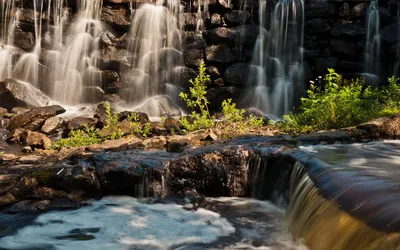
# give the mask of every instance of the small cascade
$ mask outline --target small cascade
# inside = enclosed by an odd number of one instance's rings
[[[92,0],[78,1],[78,13],[76,19],[71,25],[65,36],[65,40],[63,39],[64,35],[63,28],[64,23],[62,16],[63,0],[56,0],[54,9],[55,21],[55,26],[53,50],[49,55],[48,60],[51,76],[51,81],[53,84],[51,91],[51,97],[64,104],[75,105],[89,98],[85,97],[84,84],[90,86],[99,84],[99,82],[90,82],[90,77],[88,82],[82,80],[87,70],[90,71],[90,67],[96,67],[95,57],[93,52],[98,50],[99,44],[99,37],[103,29],[100,19],[102,4],[102,0]],[[60,48],[61,43],[65,45]]]
[[[378,0],[371,0],[367,13],[367,33],[365,51],[364,66],[364,70],[367,75],[367,82],[374,84],[379,74],[380,70],[380,51],[381,47],[380,40],[380,24],[379,11]]]
[[[197,31],[201,31],[203,30],[205,25],[204,22],[205,19],[210,19],[209,6],[209,0],[198,0],[198,6],[196,16],[196,29]],[[203,11],[202,8],[202,3],[203,5]]]
[[[254,69],[249,73],[252,75],[256,74],[258,78],[254,96],[249,104],[260,109],[266,113],[272,112],[274,115],[281,116],[291,110],[294,103],[298,98],[297,94],[302,87],[303,69],[303,37],[304,15],[304,4],[303,0],[280,0],[276,4],[271,14],[267,12],[267,4],[270,4],[265,0],[260,0],[259,5],[260,33],[255,48],[253,61]]]
[[[174,81],[175,77],[176,68],[183,65],[183,59],[181,49],[181,35],[178,26],[177,17],[181,9],[180,1],[158,1],[155,5],[145,4],[135,11],[130,30],[128,49],[133,58],[131,69],[122,69],[122,81],[124,85],[124,90],[130,94],[126,98],[131,103],[137,105],[157,95],[173,94],[176,95],[177,91],[173,91],[172,85],[180,86],[180,82]],[[178,96],[170,96],[171,100],[176,100]]]
[[[324,170],[324,166],[319,165],[311,170],[295,159],[285,156],[276,156],[268,154],[260,156],[256,155],[249,160],[249,180],[251,197],[270,200],[279,206],[284,207],[286,211],[286,218],[289,229],[295,240],[301,240],[311,249],[335,249],[342,250],[353,249],[358,250],[371,249],[398,249],[400,242],[400,234],[396,232],[390,232],[380,231],[368,225],[374,218],[383,218],[385,214],[372,214],[367,218],[371,221],[366,222],[355,217],[344,211],[343,206],[338,206],[336,198],[346,192],[347,188],[336,187],[339,183],[326,177],[332,171],[332,167]],[[314,170],[314,175],[325,180],[323,183],[324,187],[318,187],[310,176]],[[334,196],[328,199],[321,194],[323,188],[335,190]],[[367,180],[361,176],[356,178],[354,184],[364,186],[362,182]],[[353,212],[365,205],[361,200]],[[369,199],[375,197],[363,197]],[[374,211],[379,208],[375,207]]]

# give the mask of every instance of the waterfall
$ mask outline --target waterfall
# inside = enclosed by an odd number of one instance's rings
[[[286,208],[286,217],[289,229],[295,240],[301,240],[311,249],[330,249],[345,250],[352,249],[356,250],[375,249],[398,249],[400,235],[396,232],[389,233],[375,229],[363,221],[358,219],[343,210],[343,206],[339,206],[336,202],[336,197],[327,200],[321,193],[321,188],[318,188],[310,176],[310,172],[314,171],[318,172],[318,178],[325,178],[334,169],[330,168],[324,170],[321,166],[310,170],[304,165],[294,159],[290,160],[284,157],[275,157],[271,155],[264,155],[262,156],[255,156],[249,162],[251,193],[252,197],[271,200],[277,204]],[[339,190],[335,185],[340,184],[333,181],[331,183],[323,182],[328,187],[336,187],[335,197],[340,195],[347,190]],[[354,183],[364,187],[364,180],[361,176],[361,178],[356,178]],[[382,214],[371,214],[370,217],[377,217],[382,216]],[[363,202],[360,201],[359,207],[363,207]],[[363,197],[368,199],[374,197]]]
[[[298,99],[297,92],[302,88],[303,68],[303,37],[304,15],[304,4],[303,0],[279,0],[270,14],[268,23],[267,16],[267,6],[268,2],[265,0],[260,0],[259,8],[260,28],[260,33],[254,51],[254,57],[252,63],[254,66],[250,74],[257,74],[257,84],[254,96],[250,104],[260,109],[265,113],[270,112],[276,115],[281,116],[291,110],[293,106],[293,100]]]
[[[367,13],[367,33],[365,51],[364,66],[364,70],[367,75],[367,79],[370,83],[374,83],[376,80],[380,70],[380,28],[379,11],[378,0],[371,0]]]
[[[51,74],[52,88],[50,92],[51,97],[62,103],[72,105],[77,104],[87,99],[84,95],[83,77],[87,70],[96,66],[95,56],[93,52],[98,50],[99,44],[99,37],[103,29],[100,19],[102,4],[102,0],[90,0],[78,1],[78,12],[76,20],[72,23],[67,32],[64,41],[63,37],[64,33],[62,29],[64,24],[62,16],[63,0],[56,0],[54,6],[55,26],[53,50],[47,59]],[[101,84],[98,82],[92,83],[90,82],[85,82],[87,86]]]
[[[135,11],[130,30],[128,48],[133,57],[132,68],[127,70],[122,69],[122,81],[125,87],[122,91],[131,90],[127,98],[130,103],[139,104],[155,96],[170,93],[176,93],[176,91],[171,91],[171,84],[180,84],[173,81],[171,76],[176,68],[183,65],[183,58],[181,50],[181,35],[178,26],[177,17],[181,9],[179,1],[158,1],[155,5],[145,4]],[[176,97],[171,97],[171,99],[176,99]]]
[[[15,8],[15,0],[1,0],[1,19],[2,17],[1,23],[0,46],[0,80],[11,77],[12,75],[12,63],[14,59],[14,54],[17,53],[16,49],[12,46],[14,38],[14,31],[19,18],[20,10]],[[10,15],[13,10],[15,13],[14,15]]]

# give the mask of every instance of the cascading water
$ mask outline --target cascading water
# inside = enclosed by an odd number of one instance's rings
[[[254,70],[258,78],[255,94],[250,104],[260,109],[266,113],[271,112],[275,115],[281,116],[291,110],[294,99],[298,99],[297,92],[302,88],[303,68],[303,36],[304,14],[304,4],[303,0],[281,0],[277,2],[270,16],[269,23],[267,20],[267,10],[266,12],[267,1],[261,0],[259,6],[260,14],[260,33],[255,48],[253,62],[254,67],[250,74],[254,74]]]
[[[379,11],[378,0],[371,0],[367,13],[367,33],[365,49],[364,70],[367,75],[367,82],[374,84],[376,83],[379,74],[380,68],[380,24]]]
[[[20,11],[15,8],[15,0],[1,0],[1,15],[2,21],[1,19],[0,50],[0,79],[2,80],[8,78],[12,76],[12,66],[15,55],[14,54],[18,52],[13,46],[14,32],[19,15]],[[15,13],[14,15],[10,15],[13,10]]]
[[[177,16],[181,9],[179,1],[158,1],[156,5],[146,4],[142,5],[135,13],[132,22],[130,33],[128,48],[133,57],[132,68],[124,71],[122,74],[122,81],[124,84],[124,92],[128,89],[129,94],[125,94],[127,100],[136,105],[142,103],[152,97],[159,95],[171,94],[167,97],[177,101],[178,90],[175,90],[180,87],[179,77],[175,77],[183,63],[183,57],[181,51],[181,35],[178,26]]]
[[[54,9],[55,21],[53,50],[49,54],[48,60],[51,76],[52,88],[50,92],[51,97],[62,103],[72,105],[77,104],[84,100],[83,78],[88,69],[96,66],[96,60],[93,52],[98,50],[99,37],[103,29],[100,19],[102,4],[102,0],[92,0],[78,1],[78,14],[76,19],[71,25],[67,33],[65,41],[62,43],[64,33],[62,29],[64,24],[62,16],[63,0],[56,0]],[[101,84],[98,82],[96,83],[86,82],[87,86]]]

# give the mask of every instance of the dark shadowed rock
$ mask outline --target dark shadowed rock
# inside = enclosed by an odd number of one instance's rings
[[[221,15],[217,13],[213,13],[212,15],[211,13],[211,26],[216,27],[218,27],[222,25],[222,20]]]
[[[208,40],[208,44],[225,44],[229,46],[233,46],[237,44],[240,40],[240,31],[235,28],[220,27],[215,29],[209,30],[203,32],[203,36],[207,38]]]
[[[169,117],[165,119],[163,123],[164,127],[170,132],[172,131],[179,132],[181,127],[181,123],[179,121],[172,117]]]
[[[333,39],[331,40],[332,52],[347,56],[352,57],[354,56],[356,52],[356,48],[355,44],[351,40],[337,39]]]
[[[351,16],[356,19],[361,19],[365,17],[368,7],[369,6],[368,3],[359,3],[352,8],[351,12]]]
[[[32,86],[26,83],[18,82],[11,79],[6,79],[0,83],[0,106],[5,108],[11,111],[12,108],[17,107],[23,107],[28,108],[40,106],[44,103],[50,101],[50,99],[38,90],[33,88]]]
[[[90,128],[95,126],[97,122],[97,120],[92,118],[86,117],[74,117],[69,121],[67,126],[68,130],[71,130],[82,129],[86,126]]]
[[[15,143],[19,143],[21,142],[21,138],[25,131],[26,130],[20,129],[16,128],[18,129],[14,129],[9,132],[7,136],[7,142]]]
[[[41,107],[37,108],[33,108],[26,112],[13,117],[10,121],[10,123],[7,129],[12,130],[17,128],[21,128],[33,131],[39,130],[48,118],[64,113],[66,110],[62,107],[58,105],[52,105],[54,106]]]
[[[228,64],[234,62],[234,57],[231,52],[230,48],[226,45],[222,44],[220,45],[212,45],[207,47],[206,52],[206,58],[208,62],[213,63]]]
[[[240,91],[238,88],[230,86],[231,87],[220,87],[210,88],[207,93],[207,98],[210,102],[209,107],[212,110],[217,111],[221,109],[222,102],[230,97],[236,104],[239,99],[240,95]]]
[[[196,67],[196,68],[200,65],[203,60],[204,62],[204,50],[200,49],[185,49],[183,53],[184,64],[188,67]]]
[[[305,22],[304,29],[306,33],[313,34],[325,33],[331,29],[331,27],[329,24],[328,20],[319,18],[315,18],[317,19],[312,19],[308,21]]]
[[[183,39],[183,45],[184,49],[203,49],[207,47],[206,41],[205,41],[203,37],[194,32],[185,32],[181,35],[183,36],[182,41]]]
[[[179,153],[184,151],[185,147],[189,144],[187,142],[183,141],[167,141],[166,145],[165,146],[167,152]]]
[[[400,41],[400,22],[396,22],[398,23],[394,23],[383,28],[381,32],[382,39],[390,43],[395,43]]]
[[[232,85],[237,87],[240,86],[255,85],[257,84],[257,67],[244,63],[238,63],[230,66],[226,68],[223,78],[223,79],[227,84]]]
[[[5,194],[13,189],[17,184],[20,178],[20,176],[15,174],[2,174],[4,175],[0,175],[0,196]]]
[[[25,32],[19,29],[17,29],[14,33],[14,45],[19,48],[26,51],[30,51],[29,52],[34,48],[35,44],[35,38],[33,33],[31,32]]]
[[[250,16],[250,15],[247,11],[237,10],[232,10],[232,11],[225,13],[223,17],[224,17],[224,20],[228,26],[234,26],[242,24],[244,24],[249,20]]]
[[[326,17],[331,16],[335,14],[335,6],[333,3],[329,3],[325,1],[323,2],[312,2],[310,1],[305,3],[305,16],[308,17]]]
[[[323,57],[321,58],[316,58],[315,61],[317,74],[320,76],[324,75],[327,73],[327,69],[330,68],[336,68],[338,62],[338,58],[334,57],[326,57],[328,58]]]
[[[366,34],[366,30],[364,26],[356,22],[341,19],[334,23],[331,33],[334,36],[340,36],[344,35],[351,36],[361,36]]]
[[[109,47],[104,49],[103,49],[98,52],[97,53],[97,58],[99,61],[99,65],[101,69],[120,71],[121,67],[130,68],[132,60],[132,57],[128,51],[124,49],[118,49],[112,46]]]

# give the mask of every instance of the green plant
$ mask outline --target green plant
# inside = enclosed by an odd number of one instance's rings
[[[240,122],[244,120],[244,116],[245,110],[241,109],[237,109],[235,103],[232,103],[232,99],[227,99],[222,102],[222,109],[225,119],[229,122]]]
[[[110,102],[104,102],[103,107],[104,105],[105,111],[106,119],[104,128],[102,129],[109,130],[110,130],[111,134],[103,139],[110,139],[112,140],[122,138],[123,134],[119,127],[120,125],[119,121],[119,117],[118,113],[112,113],[110,104],[108,103]]]
[[[141,129],[138,117],[137,117],[136,113],[132,112],[131,112],[128,117],[127,119],[130,124],[131,129],[133,134],[140,134],[141,130]]]
[[[291,113],[283,117],[284,121],[276,124],[277,127],[284,131],[294,133],[301,133],[318,130],[332,129],[350,126],[364,122],[374,117],[379,113],[380,107],[378,97],[380,94],[378,90],[371,89],[371,87],[365,85],[362,79],[345,80],[332,69],[328,69],[328,72],[325,77],[323,82],[325,83],[324,87],[320,86],[316,86],[312,83],[307,93],[307,97],[301,98],[300,112],[296,114]]]
[[[99,133],[98,129],[93,128],[89,128],[86,124],[83,129],[79,129],[77,130],[71,131],[71,136],[68,138],[63,138],[53,144],[52,148],[58,150],[62,147],[68,147],[87,146],[100,143],[104,140],[99,136],[98,131]]]
[[[209,103],[206,96],[207,92],[207,85],[210,81],[210,76],[205,73],[206,69],[204,62],[201,62],[199,69],[199,73],[193,81],[193,79],[189,80],[192,86],[189,90],[189,94],[182,92],[179,95],[182,100],[186,102],[187,106],[193,110],[190,115],[190,123],[185,117],[180,120],[184,128],[189,131],[206,128],[212,127],[214,124],[214,117],[211,116],[209,112],[208,105]]]
[[[141,134],[143,137],[147,137],[150,134],[151,124],[147,122],[147,123],[144,124],[141,129]]]

